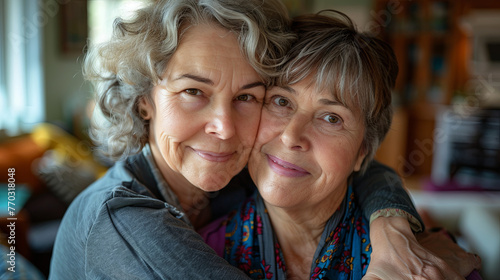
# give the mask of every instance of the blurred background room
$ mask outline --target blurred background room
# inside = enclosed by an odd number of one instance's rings
[[[500,269],[500,0],[283,0],[293,15],[325,9],[337,9],[349,15],[360,29],[381,37],[391,44],[398,59],[400,70],[393,96],[394,114],[393,125],[375,158],[394,168],[403,179],[427,227],[444,226],[454,234],[462,247],[480,255],[483,261],[482,277],[486,280],[499,279]],[[47,276],[54,239],[60,220],[69,204],[76,195],[105,172],[111,163],[95,155],[87,131],[93,106],[91,85],[83,80],[81,65],[87,45],[104,41],[111,36],[112,22],[117,16],[128,17],[133,10],[153,0],[0,0],[0,196],[2,200],[0,212],[0,244],[8,245],[7,217],[12,217],[7,208],[9,178],[15,177],[16,250]],[[15,168],[15,174],[8,173],[9,168]]]

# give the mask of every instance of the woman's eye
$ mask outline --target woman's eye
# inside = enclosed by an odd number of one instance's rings
[[[341,121],[340,117],[339,117],[335,115],[328,115],[324,117],[324,121],[325,119],[328,123],[333,124],[337,124],[341,122]]]
[[[236,97],[236,100],[239,101],[249,101],[253,99],[254,98],[253,96],[248,94],[243,94],[245,95],[240,95]]]
[[[290,102],[286,98],[279,96],[278,96],[274,98],[273,101],[276,105],[283,107],[288,106]]]
[[[197,96],[197,95],[201,95],[203,93],[198,89],[187,89],[183,91],[190,95]]]

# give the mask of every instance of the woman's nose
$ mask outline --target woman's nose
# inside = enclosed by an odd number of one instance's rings
[[[235,135],[235,126],[232,114],[231,113],[231,109],[227,108],[215,108],[210,116],[205,128],[206,133],[214,136],[224,140],[229,139]]]
[[[293,150],[297,150],[304,151],[308,150],[310,146],[307,134],[307,129],[308,121],[303,117],[298,116],[294,116],[283,128],[280,138],[283,144],[288,148]]]

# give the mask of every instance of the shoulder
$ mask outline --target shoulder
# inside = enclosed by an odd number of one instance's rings
[[[79,195],[75,199],[71,204],[65,215],[66,223],[74,225],[82,225],[88,230],[95,221],[101,215],[108,215],[107,213],[113,212],[124,207],[140,207],[165,208],[165,202],[154,196],[147,187],[134,176],[126,167],[124,162],[117,162],[104,176],[92,184]]]
[[[146,206],[150,205],[157,208],[164,207],[164,202],[151,196],[148,196],[147,188],[142,186],[143,190],[141,193],[141,185],[130,172],[128,172],[122,163],[117,163],[101,178],[88,187],[74,199],[68,208],[64,216],[60,226],[57,238],[60,243],[73,243],[70,247],[78,245],[84,246],[92,227],[100,220],[100,222],[109,220],[110,214],[120,208],[130,206]]]
[[[54,246],[51,264],[51,276],[56,277],[61,277],[67,273],[80,274],[84,273],[81,263],[85,258],[86,243],[91,229],[99,216],[99,213],[103,207],[113,196],[114,191],[122,185],[123,180],[119,180],[116,172],[120,167],[115,165],[101,178],[88,187],[74,199],[68,208],[60,224]],[[126,180],[130,180],[123,173],[120,177]]]
[[[51,267],[52,275],[63,275],[57,272],[84,273],[82,265],[83,260],[88,261],[88,256],[103,255],[107,256],[112,252],[117,251],[110,248],[108,252],[102,252],[103,245],[127,247],[127,240],[141,240],[134,237],[140,234],[146,239],[154,234],[158,235],[162,224],[168,224],[172,230],[171,236],[179,228],[189,228],[187,224],[175,217],[164,201],[154,197],[144,185],[128,171],[122,163],[118,163],[102,177],[81,193],[70,205],[62,221],[57,235]],[[125,249],[116,254],[126,255]],[[159,232],[154,231],[157,227]]]

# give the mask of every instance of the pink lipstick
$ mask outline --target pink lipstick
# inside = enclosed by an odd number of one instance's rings
[[[216,162],[224,162],[230,160],[234,153],[218,153],[205,151],[193,149],[194,152],[204,159],[209,161]]]
[[[268,155],[267,156],[267,157],[269,165],[274,172],[280,175],[288,177],[301,177],[310,174],[308,171],[293,164],[280,159],[274,156]]]

